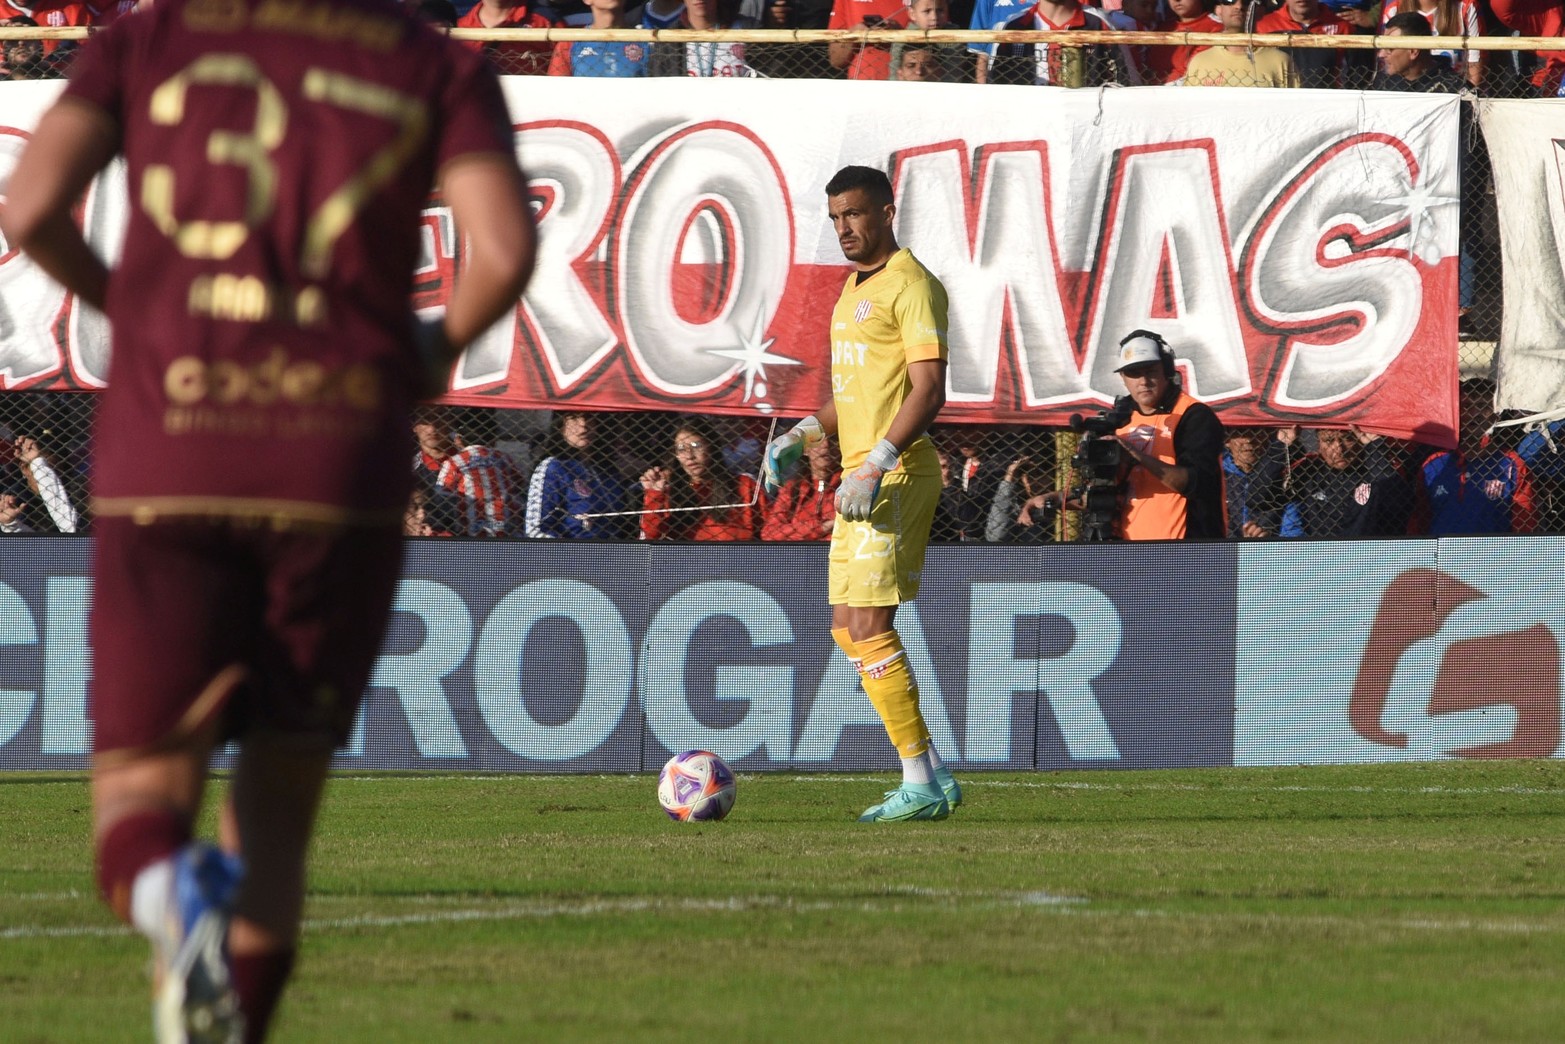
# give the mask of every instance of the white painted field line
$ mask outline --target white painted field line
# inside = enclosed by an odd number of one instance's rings
[[[306,932],[511,920],[544,919],[650,912],[738,913],[767,910],[783,910],[803,913],[854,910],[871,911],[915,899],[946,899],[963,906],[1049,907],[1079,903],[1085,900],[1038,891],[1014,893],[973,893],[945,892],[912,886],[892,889],[886,894],[852,898],[799,901],[782,895],[735,896],[724,899],[669,899],[654,897],[637,897],[503,904],[499,906],[384,915],[368,914],[336,918],[309,918],[303,923]],[[92,938],[128,935],[131,929],[116,925],[80,925],[72,926],[19,926],[0,929],[0,940],[88,937]],[[439,896],[401,897],[398,901],[443,901]]]
[[[641,913],[696,913],[713,915],[778,910],[801,913],[888,909],[910,899],[946,900],[952,907],[987,908],[1007,907],[1026,908],[1078,917],[1176,920],[1272,926],[1284,931],[1308,927],[1360,931],[1391,931],[1501,935],[1565,934],[1565,923],[1463,918],[1447,920],[1420,915],[1401,918],[1305,915],[1193,910],[1179,911],[1143,908],[1119,909],[1090,906],[1085,900],[1044,892],[988,893],[945,892],[911,887],[876,896],[802,901],[771,895],[739,896],[722,899],[667,899],[643,897],[537,902],[509,902],[494,906],[308,919],[303,926],[308,934],[539,919],[574,918]],[[114,925],[20,926],[0,929],[0,941],[16,940],[117,937],[131,935],[130,929]],[[440,901],[442,896],[408,897],[399,901]]]
[[[896,904],[904,898],[935,898],[939,893],[920,894],[919,890],[910,889],[895,895],[802,901],[776,896],[731,897],[724,899],[687,899],[631,898],[531,904],[510,904],[491,909],[475,909],[387,915],[357,915],[352,917],[312,919],[305,922],[306,931],[387,927],[480,921],[590,916],[650,912],[738,913],[773,910],[805,913],[853,910],[872,911]],[[986,896],[973,906],[1051,906],[1082,902],[1082,900],[1036,892],[1003,897]]]
[[[1210,793],[1217,796],[1235,793],[1262,793],[1295,792],[1301,793],[1430,794],[1466,795],[1507,794],[1565,796],[1565,788],[1497,787],[1462,787],[1323,786],[1287,785],[1274,786],[1219,783],[1208,785],[1147,781],[1116,783],[1084,781],[1002,780],[978,780],[970,782],[962,776],[963,789],[1014,789]],[[883,782],[893,774],[885,776],[798,775],[784,777],[790,782],[805,783],[849,782]],[[765,779],[769,774],[740,774],[741,779]]]
[[[0,940],[75,938],[79,937],[96,938],[112,937],[132,934],[132,929],[122,925],[81,925],[79,926],[18,926],[0,929]]]
[[[964,777],[962,786],[977,789],[1013,789],[1211,793],[1216,794],[1292,792],[1300,793],[1433,794],[1466,795],[1508,794],[1544,796],[1565,796],[1565,788],[1506,786],[1493,787],[1252,785],[1215,782],[1210,785],[1139,780],[1135,782],[1106,782],[1028,779],[967,781]],[[645,786],[653,777],[651,772],[636,774],[557,774],[521,773],[474,774],[459,773],[420,773],[394,776],[399,781],[472,781],[525,783],[529,781],[568,782],[589,779],[621,781],[631,786]],[[738,773],[740,781],[782,780],[793,783],[868,783],[882,785],[895,777],[894,769],[882,775],[754,773]],[[384,782],[389,777],[375,774],[343,775],[332,775],[332,782]],[[1019,778],[1030,774],[1020,772]]]
[[[1214,921],[1267,924],[1291,930],[1301,927],[1340,928],[1346,929],[1433,932],[1467,932],[1477,934],[1544,934],[1565,932],[1565,923],[1543,923],[1523,921],[1462,919],[1442,920],[1426,917],[1397,918],[1312,915],[1291,916],[1267,913],[1156,910],[1143,908],[1124,910],[1084,907],[1062,907],[1058,912],[1066,915],[1104,918],[1122,916],[1148,919]]]

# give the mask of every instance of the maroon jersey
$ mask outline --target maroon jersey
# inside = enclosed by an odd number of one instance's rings
[[[149,10],[118,20],[81,50],[65,97],[101,110],[115,123],[128,167],[130,214],[124,248],[106,293],[115,349],[95,435],[95,509],[106,516],[255,516],[325,522],[367,522],[400,516],[408,494],[406,414],[419,383],[409,295],[420,242],[419,217],[439,168],[461,158],[512,151],[510,125],[497,80],[478,55],[428,29],[388,0],[160,0]]]

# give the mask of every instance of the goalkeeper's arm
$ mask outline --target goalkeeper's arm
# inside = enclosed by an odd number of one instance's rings
[[[811,446],[825,439],[836,431],[836,415],[834,402],[829,402],[813,415],[806,417],[788,431],[772,440],[766,447],[763,464],[763,487],[768,496],[775,496],[805,451]]]
[[[909,363],[909,391],[888,429],[885,437],[870,450],[865,459],[853,472],[845,474],[836,494],[836,508],[838,515],[852,521],[869,520],[884,475],[898,465],[901,453],[926,431],[945,403],[945,360],[933,359]]]

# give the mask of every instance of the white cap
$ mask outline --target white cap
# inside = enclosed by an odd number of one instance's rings
[[[1164,357],[1163,350],[1157,340],[1144,334],[1131,336],[1121,344],[1115,373],[1127,368],[1151,362],[1160,362]]]

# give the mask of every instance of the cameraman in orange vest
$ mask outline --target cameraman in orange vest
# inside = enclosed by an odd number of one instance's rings
[[[1183,392],[1172,349],[1158,333],[1137,329],[1121,340],[1117,369],[1134,404],[1130,419],[1114,433],[1125,452],[1127,470],[1116,536],[1128,540],[1223,538],[1226,533],[1226,506],[1221,465],[1225,431],[1214,410]]]

